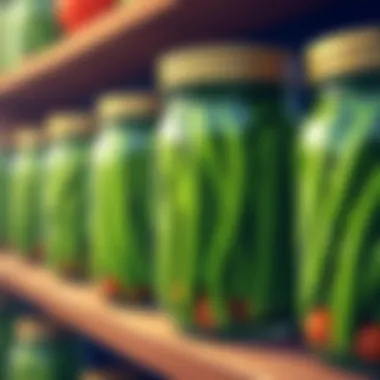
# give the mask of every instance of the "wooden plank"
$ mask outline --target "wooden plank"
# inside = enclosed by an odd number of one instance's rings
[[[243,344],[202,341],[184,335],[175,329],[168,319],[158,311],[111,306],[98,297],[88,285],[70,284],[59,279],[44,269],[26,264],[11,256],[2,254],[0,258],[0,286],[3,291],[12,292],[38,306],[53,317],[106,345],[120,354],[133,359],[171,378],[186,380],[202,379],[239,380],[251,379],[258,380],[364,380],[364,377],[356,376],[326,366],[297,350],[273,349]]]
[[[69,104],[84,98],[90,99],[97,93],[111,86],[119,86],[126,83],[136,83],[137,79],[151,71],[157,55],[175,46],[201,41],[228,38],[245,35],[249,31],[261,30],[321,6],[329,0],[242,0],[138,0],[129,5],[120,5],[84,30],[70,37],[65,38],[54,46],[40,55],[30,58],[20,69],[3,75],[0,79],[0,111],[14,116],[37,117],[43,112],[55,106]]]

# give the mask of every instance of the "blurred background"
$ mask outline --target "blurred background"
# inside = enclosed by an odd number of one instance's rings
[[[379,187],[380,10],[374,1],[305,0],[0,0],[0,380],[252,379],[285,380],[380,380],[380,220]]]

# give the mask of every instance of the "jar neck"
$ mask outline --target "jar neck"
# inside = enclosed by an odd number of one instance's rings
[[[125,130],[129,131],[134,130],[142,130],[146,131],[152,129],[155,123],[154,117],[149,116],[148,117],[122,118],[118,118],[105,120],[101,123],[105,130],[109,129],[118,130]]]
[[[197,99],[201,100],[204,99],[225,99],[226,97],[243,98],[249,98],[255,101],[269,101],[274,102],[281,101],[284,93],[281,85],[277,84],[255,83],[247,83],[227,84],[217,83],[215,84],[185,86],[172,90],[167,93],[167,99],[170,100],[179,98],[193,100]]]
[[[85,134],[83,135],[72,135],[64,136],[53,141],[53,145],[80,145],[89,143],[92,139],[92,135]]]
[[[19,152],[27,155],[32,154],[32,155],[35,154],[39,153],[40,149],[40,147],[36,145],[31,145],[27,146],[21,147],[19,149]]]
[[[319,85],[315,94],[314,109],[318,114],[335,115],[356,115],[364,113],[374,115],[370,117],[377,117],[378,111],[378,105],[380,101],[380,74],[372,74],[371,73],[337,78]]]
[[[23,339],[19,340],[18,343],[21,346],[26,348],[41,349],[46,349],[49,344],[49,342],[45,339],[41,339],[32,339],[31,340]]]
[[[18,0],[19,5],[20,4],[24,4],[30,8],[35,8],[43,10],[41,11],[45,11],[48,9],[52,8],[53,2],[53,0]],[[12,3],[10,2],[12,1],[8,0],[7,3]]]
[[[380,73],[365,73],[357,75],[345,76],[332,79],[321,84],[317,88],[318,98],[335,98],[356,97],[364,99],[368,97],[380,96]]]

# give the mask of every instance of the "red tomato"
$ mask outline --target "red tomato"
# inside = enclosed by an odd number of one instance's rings
[[[244,322],[250,319],[250,314],[249,305],[247,301],[240,299],[233,299],[229,301],[229,305],[230,313],[234,321]]]
[[[380,325],[369,325],[361,329],[356,336],[355,341],[355,354],[361,359],[368,362],[380,363]]]
[[[195,321],[198,326],[202,328],[208,329],[212,329],[216,326],[216,322],[212,309],[212,307],[207,297],[203,297],[197,301],[195,308]]]
[[[326,309],[321,308],[313,311],[307,318],[304,325],[304,332],[306,340],[310,345],[316,347],[321,348],[325,346],[328,342],[330,337],[331,327],[332,322],[330,312]]]
[[[118,281],[112,278],[106,278],[100,285],[100,293],[105,297],[111,299],[113,299],[119,296],[122,291],[122,287]]]
[[[116,4],[117,0],[56,0],[56,6],[58,19],[65,31],[70,32],[76,31],[108,10],[114,5]]]

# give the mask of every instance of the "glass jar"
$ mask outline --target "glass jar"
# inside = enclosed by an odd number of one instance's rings
[[[23,319],[17,323],[16,330],[16,339],[10,351],[8,366],[8,380],[56,380],[56,358],[52,349],[51,343],[46,330],[43,325],[36,321],[31,319]]]
[[[1,20],[2,28],[2,36],[1,38],[2,42],[1,65],[1,70],[5,73],[11,66],[10,61],[13,54],[12,49],[13,51],[13,41],[11,36],[12,34],[12,19],[11,14],[12,12],[13,0],[4,0],[1,9],[2,15],[0,16]]]
[[[9,138],[9,136],[2,131],[0,134],[0,199],[0,247],[5,248],[8,243],[8,233],[7,235],[8,227],[8,205],[9,177],[11,157],[11,148]]]
[[[4,191],[7,198],[4,198],[5,216],[4,236],[6,249],[11,250],[13,245],[12,238],[12,218],[10,217],[11,207],[10,208],[11,202],[11,195],[10,191],[11,189],[12,169],[14,158],[16,154],[16,148],[14,142],[12,141],[9,148],[5,171],[5,182]]]
[[[298,300],[300,319],[307,342],[312,347],[336,358],[345,360],[349,363],[358,363],[357,359],[372,366],[380,364],[380,261],[378,225],[380,221],[380,170],[380,126],[379,122],[380,78],[380,29],[367,28],[343,32],[320,39],[307,50],[307,59],[310,78],[318,90],[315,105],[307,117],[299,136],[297,155],[297,195],[297,241],[300,273],[298,288]]]
[[[4,35],[5,37],[5,27],[6,13],[6,9],[7,9],[5,0],[0,0],[0,72],[3,71],[4,66],[5,62],[5,47],[4,49],[5,40]]]
[[[293,264],[291,248],[290,212],[291,204],[290,181],[290,150],[293,133],[286,120],[282,98],[282,80],[285,66],[286,54],[276,49],[251,46],[228,45],[192,48],[170,54],[159,63],[159,79],[166,98],[163,115],[159,127],[156,163],[156,219],[157,241],[156,286],[158,297],[162,305],[183,328],[206,333],[235,335],[251,333],[258,339],[281,340],[289,337],[292,327],[292,290]]]
[[[110,298],[140,303],[148,300],[151,287],[152,249],[152,227],[150,213],[150,185],[153,144],[153,128],[155,117],[155,102],[152,94],[140,92],[127,92],[107,95],[100,101],[99,110],[102,130],[95,144],[92,164],[91,197],[91,219],[92,267],[93,277],[103,294]]]
[[[9,192],[9,201],[10,239],[11,247],[24,256],[24,257],[33,258],[38,255],[40,243],[41,233],[39,226],[40,214],[40,197],[39,199],[41,166],[39,144],[39,135],[35,126],[27,128],[21,128],[15,135],[16,152],[13,157],[10,169]]]
[[[81,346],[81,341],[82,337],[78,337],[75,333],[67,330],[63,326],[48,319],[48,327],[51,332],[51,349],[54,353],[56,359],[55,366],[56,375],[53,380],[78,380],[80,377],[82,362],[81,353],[82,355]]]
[[[6,380],[6,371],[9,347],[12,339],[12,331],[11,324],[12,326],[14,307],[11,300],[4,293],[0,293],[0,349],[0,380]]]
[[[61,275],[79,279],[85,275],[87,267],[87,258],[88,240],[87,231],[88,175],[92,137],[92,122],[89,116],[81,112],[73,111],[55,113],[47,120],[47,131],[50,141],[50,146],[46,148],[43,178],[44,178],[43,205],[44,247],[48,265]]]
[[[7,15],[5,40],[6,52],[6,64],[7,68],[14,68],[20,65],[25,58],[42,50],[56,40],[58,33],[58,29],[55,22],[53,7],[53,0],[11,0],[8,8]]]

